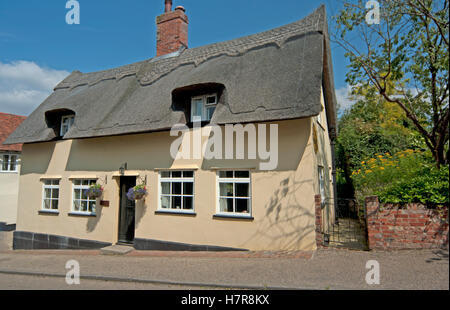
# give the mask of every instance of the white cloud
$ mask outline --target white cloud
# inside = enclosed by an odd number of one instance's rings
[[[0,62],[0,112],[24,115],[28,115],[48,97],[59,82],[69,75],[69,71],[57,70],[40,67],[36,63],[27,61],[16,61],[11,63],[4,63]]]
[[[347,84],[345,87],[340,88],[335,91],[339,110],[344,111],[350,108],[357,101],[352,98],[351,91],[352,90],[351,86]]]

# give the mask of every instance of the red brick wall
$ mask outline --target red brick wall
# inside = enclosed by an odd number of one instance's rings
[[[317,247],[322,247],[323,245],[322,216],[322,212],[321,195],[315,195],[315,223],[316,243]]]
[[[188,19],[185,13],[181,10],[177,9],[177,10],[166,13],[157,17],[156,21],[157,25],[157,56],[161,56],[167,54],[178,51],[181,46],[188,47]]]
[[[367,197],[365,205],[368,234],[368,243],[370,249],[379,249],[383,250],[396,249],[417,249],[448,248],[449,242],[449,229],[448,206],[432,209],[420,204],[413,203],[402,206],[388,204],[384,205],[380,205],[377,197]]]

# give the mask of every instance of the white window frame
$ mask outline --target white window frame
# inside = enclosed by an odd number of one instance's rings
[[[61,120],[60,135],[61,136],[63,137],[70,129],[73,124],[75,120],[75,115],[65,115],[67,116],[62,116]],[[64,125],[65,120],[68,120],[68,124],[66,124],[67,126],[67,130],[64,131],[64,129],[65,123]]]
[[[43,184],[42,199],[42,205],[41,210],[45,212],[50,212],[59,213],[59,207],[60,187],[60,179],[51,179],[47,178],[49,179],[42,179]],[[47,200],[51,200],[51,208],[49,209],[45,208],[45,201]],[[50,198],[46,197],[45,192],[46,188],[51,190],[51,196]],[[53,189],[58,189],[58,197],[56,198],[53,197]],[[52,208],[54,200],[58,201],[58,208],[54,209]],[[57,185],[51,184],[49,185],[44,183],[47,181],[51,181],[52,182],[57,181],[58,183]]]
[[[96,183],[98,179],[88,178],[90,179],[84,178],[75,178],[73,179],[72,180],[72,187],[71,214],[90,215],[96,215],[97,207],[97,199],[90,199],[88,196],[86,199],[75,199],[75,190],[79,189],[80,191],[81,189],[81,198],[82,198],[83,192],[84,190],[89,189],[90,185],[89,184],[92,181]],[[86,201],[88,210],[87,211],[75,210],[75,200],[84,201]],[[95,205],[95,211],[90,211],[89,208],[89,203],[94,201]],[[81,185],[75,185],[76,180],[77,181],[81,181]],[[88,181],[88,184],[88,185],[83,185],[83,180],[84,182]],[[81,207],[81,202],[80,204],[80,209]]]
[[[195,213],[195,171],[191,170],[161,170],[158,175],[158,212],[178,213],[182,213],[191,214]],[[162,200],[163,195],[165,197],[170,197],[170,205],[172,208],[172,201],[171,197],[181,197],[182,208],[184,203],[183,197],[192,197],[192,209],[188,209],[162,208]],[[192,183],[193,190],[192,194],[183,194],[183,184],[182,184],[181,189],[181,194],[172,194],[172,183],[179,183]],[[183,177],[183,173],[181,178],[176,178],[172,177],[172,172],[192,172],[193,176],[191,177]],[[169,190],[170,194],[162,194],[162,183],[164,182],[170,183],[170,188]],[[170,172],[170,177],[163,177],[162,174],[166,172]]]
[[[215,106],[213,107],[217,108],[218,101],[218,98],[216,93],[212,94],[209,94],[200,96],[196,96],[191,98],[191,122],[195,121],[194,120],[193,109],[193,104],[195,100],[202,99],[202,110],[201,121],[207,121],[205,122],[212,120],[209,118],[208,120],[207,115],[207,108],[210,107]],[[213,104],[208,104],[207,102],[207,98],[209,97],[214,97],[215,99],[215,103]]]
[[[216,215],[228,216],[243,217],[247,217],[252,218],[252,181],[251,183],[252,176],[251,171],[247,170],[241,170],[237,169],[235,170],[218,170],[216,176]],[[236,210],[236,206],[235,199],[245,199],[249,201],[249,208],[248,213],[230,212],[222,212],[220,209],[220,198],[233,199],[233,210]],[[235,196],[236,191],[235,184],[242,183],[249,184],[249,194],[248,198],[240,197]],[[233,183],[233,196],[220,196],[220,183]],[[244,171],[249,173],[249,178],[236,178],[234,174],[238,171]],[[220,178],[220,172],[233,172],[233,178]]]
[[[318,175],[319,187],[319,191],[321,198],[322,204],[326,203],[325,202],[326,197],[325,196],[325,169],[324,167],[319,165],[318,168]]]
[[[0,173],[18,173],[18,170],[20,158],[19,154],[15,153],[0,153]],[[11,158],[12,156],[16,156],[15,164],[14,166],[14,170],[11,170]],[[4,156],[8,156],[7,166],[7,170],[3,170],[4,158]]]

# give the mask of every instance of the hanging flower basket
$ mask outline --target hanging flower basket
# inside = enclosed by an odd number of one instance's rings
[[[127,198],[132,201],[136,200],[140,200],[144,198],[147,193],[146,187],[143,185],[137,185],[137,186],[130,188],[127,194]]]
[[[88,189],[85,190],[85,195],[91,199],[96,199],[102,196],[104,190],[102,186],[98,184],[93,184],[95,185],[91,185]]]

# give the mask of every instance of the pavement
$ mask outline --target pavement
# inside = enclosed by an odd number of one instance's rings
[[[346,290],[361,289],[365,290],[380,289],[449,290],[449,250],[414,250],[385,252],[379,251],[355,251],[332,248],[320,249],[315,252],[180,252],[132,251],[123,255],[102,255],[100,250],[86,251],[10,251],[3,244],[0,248],[0,289],[28,289],[32,287],[42,289],[36,279],[59,280],[60,285],[54,284],[58,289],[73,289],[65,284],[66,264],[69,260],[76,260],[80,265],[81,284],[78,289],[100,288],[123,289],[138,287],[145,289],[268,289],[321,289]],[[367,261],[376,260],[380,267],[380,285],[370,285],[366,283],[366,274],[370,271],[366,267]],[[20,277],[28,277],[29,281],[21,286]],[[94,285],[95,281],[101,281],[102,286]],[[129,284],[124,288],[125,283]]]

